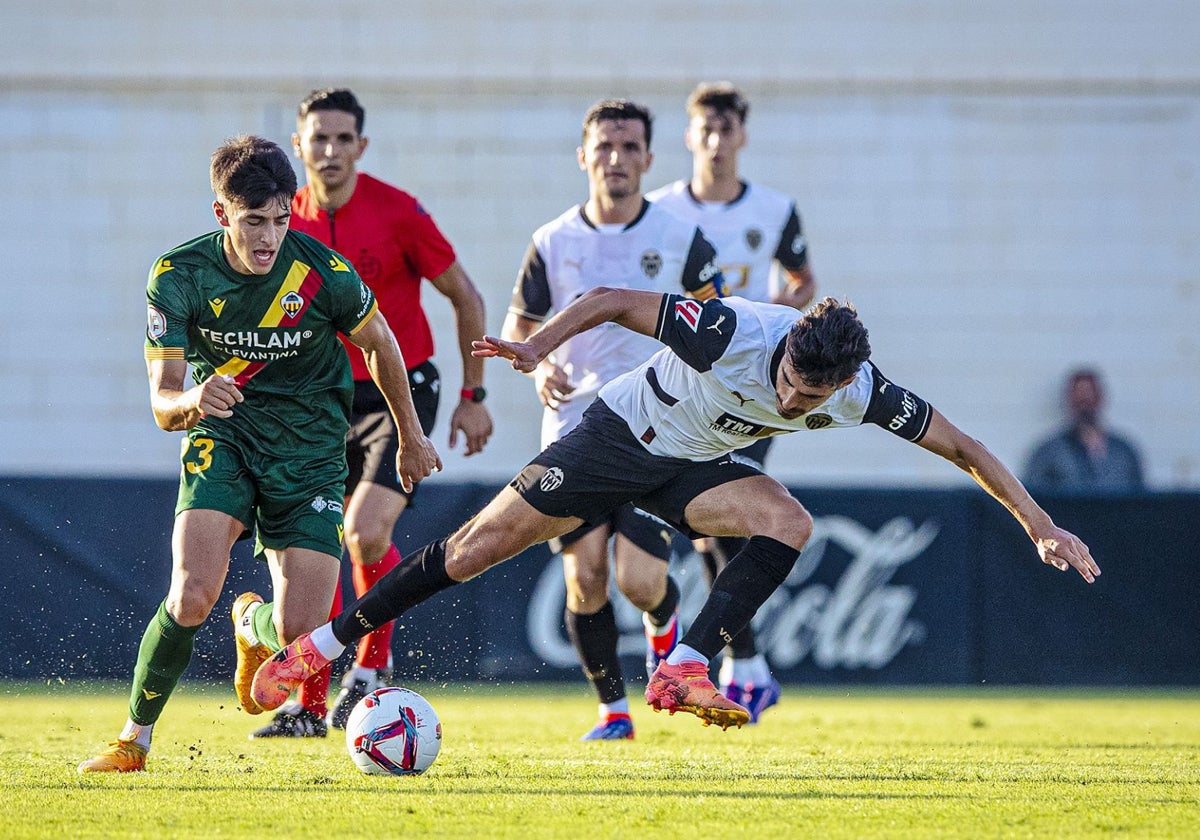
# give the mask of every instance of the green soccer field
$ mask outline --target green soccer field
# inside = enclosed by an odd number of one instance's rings
[[[755,727],[721,732],[689,716],[656,714],[639,704],[633,709],[638,738],[628,742],[580,744],[576,739],[592,722],[594,708],[585,687],[414,685],[438,709],[445,732],[440,758],[424,777],[365,777],[349,762],[340,731],[323,740],[250,742],[246,734],[263,720],[235,711],[230,689],[188,683],[176,694],[159,725],[147,773],[80,777],[74,767],[113,737],[125,718],[125,687],[112,683],[38,686],[0,682],[0,837],[289,837],[651,838],[656,837],[1200,837],[1200,692],[1099,692],[1048,690],[822,691],[785,688],[784,700]]]

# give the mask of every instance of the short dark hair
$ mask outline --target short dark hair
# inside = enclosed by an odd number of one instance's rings
[[[232,202],[249,209],[264,207],[272,198],[285,197],[289,204],[297,191],[297,178],[286,153],[276,144],[259,136],[241,135],[227,141],[213,153],[210,166],[210,183],[219,200]]]
[[[856,309],[848,302],[844,303],[827,296],[799,318],[788,333],[785,346],[789,361],[806,384],[814,386],[839,386],[854,375],[871,354],[868,331],[859,319]]]
[[[1098,387],[1102,384],[1102,377],[1097,369],[1090,367],[1080,367],[1071,371],[1067,376],[1066,383],[1068,390],[1077,382],[1084,379],[1092,380]]]
[[[647,151],[650,147],[652,132],[653,115],[647,107],[626,99],[606,99],[596,103],[586,112],[582,126],[582,142],[586,143],[588,128],[592,125],[604,120],[637,120],[643,124]]]
[[[705,108],[712,108],[720,114],[729,113],[736,114],[740,123],[745,124],[750,105],[740,90],[727,80],[720,82],[705,82],[698,85],[690,95],[687,101],[687,114],[692,115],[700,112]]]
[[[361,136],[365,119],[365,112],[356,97],[348,88],[324,88],[312,91],[300,104],[297,115],[298,122],[302,122],[310,112],[335,110],[345,112],[354,116],[356,132]]]

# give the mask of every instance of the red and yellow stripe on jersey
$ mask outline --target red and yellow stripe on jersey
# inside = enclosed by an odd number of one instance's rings
[[[323,284],[322,276],[305,263],[295,260],[258,326],[262,329],[296,325]],[[238,358],[233,358],[215,370],[216,375],[230,375],[234,377],[236,386],[241,387],[266,366],[267,362],[263,361],[252,362]],[[302,305],[290,314],[285,310],[282,301],[291,292],[297,293],[302,299]]]

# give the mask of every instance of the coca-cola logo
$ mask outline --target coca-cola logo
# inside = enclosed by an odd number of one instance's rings
[[[794,667],[807,659],[818,668],[883,669],[904,647],[924,642],[926,627],[910,615],[919,593],[915,587],[891,582],[897,570],[923,553],[935,540],[940,528],[932,520],[917,525],[905,517],[895,517],[875,531],[846,516],[815,517],[813,535],[784,584],[760,608],[754,622],[761,650],[777,670]],[[527,636],[533,652],[547,663],[564,668],[579,668],[575,652],[561,627],[565,596],[561,557],[555,555],[544,567],[530,599],[527,616]],[[707,596],[708,587],[697,554],[691,552],[672,562],[672,574],[681,586],[681,615],[695,616]],[[611,586],[610,594],[620,631],[619,653],[631,656],[644,656],[645,645],[640,612]],[[833,583],[815,579],[832,548],[839,549],[837,562],[845,566]]]

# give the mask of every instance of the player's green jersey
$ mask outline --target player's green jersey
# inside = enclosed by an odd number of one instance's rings
[[[233,375],[246,400],[234,406],[231,418],[204,417],[196,428],[218,437],[232,437],[270,457],[287,458],[343,449],[353,395],[351,368],[337,333],[353,334],[377,311],[373,294],[344,259],[315,239],[294,231],[288,232],[270,274],[246,276],[231,269],[223,253],[224,232],[216,231],[181,245],[161,257],[152,267],[147,289],[148,321],[145,355],[148,360],[187,360],[197,384],[215,373]]]

